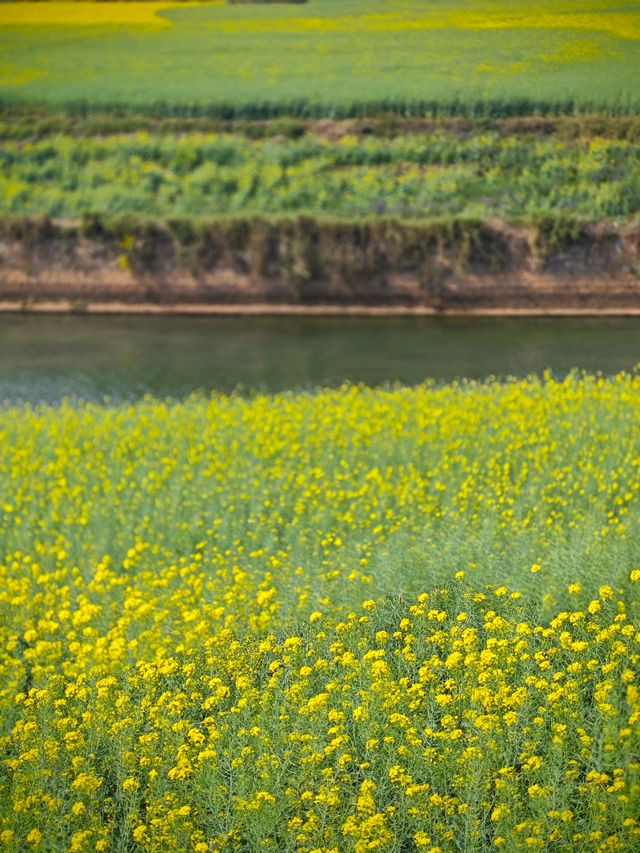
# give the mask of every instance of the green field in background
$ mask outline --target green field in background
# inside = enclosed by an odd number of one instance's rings
[[[434,4],[418,0],[311,0],[307,4],[167,5],[130,3],[126,27],[122,23],[122,4],[84,3],[0,4],[0,95],[6,103],[42,103],[57,107],[128,106],[165,112],[266,115],[281,112],[315,115],[345,115],[387,109],[399,111],[508,114],[545,110],[635,110],[640,102],[640,4],[621,4],[610,0],[513,2],[445,0]]]

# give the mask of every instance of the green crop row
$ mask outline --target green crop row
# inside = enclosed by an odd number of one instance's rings
[[[561,213],[586,219],[634,218],[640,210],[640,145],[631,142],[599,138],[562,142],[554,140],[506,137],[491,132],[460,139],[445,133],[402,136],[392,139],[346,136],[336,141],[309,135],[298,139],[253,140],[230,134],[198,134],[160,137],[144,135],[81,139],[65,135],[30,144],[6,143],[0,153],[0,212],[15,214],[45,214],[55,217],[73,217],[87,212],[140,213],[153,216],[252,213],[268,214],[309,212],[361,217],[386,216],[413,218],[444,216],[498,217],[509,220]]]

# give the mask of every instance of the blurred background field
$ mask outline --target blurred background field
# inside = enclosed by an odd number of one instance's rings
[[[0,87],[5,103],[25,102],[77,108],[128,107],[165,113],[347,115],[386,110],[417,113],[506,114],[603,109],[612,112],[637,109],[640,80],[638,4],[619,4],[611,0],[514,2],[446,0],[433,5],[420,0],[312,0],[302,4],[49,3],[1,3],[0,8]]]
[[[609,218],[634,219],[640,210],[640,144],[636,141],[599,136],[564,141],[521,134],[478,133],[467,137],[441,131],[385,139],[348,135],[333,139],[310,133],[299,139],[273,138],[254,141],[238,134],[160,135],[144,133],[82,138],[60,134],[34,142],[6,141],[0,152],[0,212],[14,214],[46,214],[53,217],[73,217],[90,212],[155,216],[255,213],[270,214],[306,212],[328,216],[422,218],[452,216],[498,217],[508,221],[539,216],[575,216],[594,221]]]

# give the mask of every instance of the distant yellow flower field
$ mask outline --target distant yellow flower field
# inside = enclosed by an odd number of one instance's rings
[[[393,4],[394,11],[375,14],[349,14],[332,17],[326,16],[308,17],[294,11],[278,15],[256,15],[249,19],[222,19],[215,25],[228,30],[245,30],[249,32],[284,32],[288,33],[323,32],[386,32],[390,33],[413,30],[435,30],[451,28],[469,31],[535,29],[562,29],[606,32],[620,38],[636,40],[640,37],[640,16],[634,12],[601,9],[590,12],[578,11],[557,11],[549,8],[545,2],[518,9],[510,8],[508,4],[483,4],[481,9],[416,8],[415,2]]]
[[[527,29],[569,29],[606,32],[620,38],[635,40],[640,39],[640,16],[634,12],[607,8],[611,3],[584,4],[572,11],[569,3],[560,8],[543,1],[518,9],[507,3],[486,2],[473,9],[428,8],[410,1],[393,4],[393,11],[376,14],[348,14],[333,16],[322,14],[313,17],[301,12],[298,6],[277,7],[278,13],[274,15],[272,6],[268,15],[256,8],[257,13],[248,19],[222,17],[214,26],[224,29],[252,32],[278,32],[299,33],[316,31],[327,32],[395,32],[407,30],[433,30],[451,28],[466,30]],[[45,3],[19,2],[2,4],[0,22],[4,25],[68,25],[72,26],[111,25],[170,27],[171,23],[156,13],[177,6],[176,2],[86,2],[82,0]],[[227,6],[226,0],[211,0],[206,3],[180,3],[179,6]]]
[[[0,2],[0,28],[3,32],[2,75],[0,86],[4,99],[65,106],[79,102],[107,107],[170,106],[190,109],[236,110],[260,113],[348,114],[390,109],[399,112],[440,109],[459,111],[521,112],[526,103],[536,112],[550,109],[635,111],[640,89],[640,19],[635,6],[608,0],[539,0],[529,3],[500,0],[439,0],[438,4],[417,0],[311,0],[305,3],[182,2],[175,0],[140,2],[53,2]],[[110,38],[109,51],[96,50],[94,40],[104,34]]]
[[[50,2],[42,3],[26,2],[4,3],[0,12],[0,24],[4,26],[11,25],[19,26],[40,25],[95,26],[141,26],[159,28],[167,28],[171,26],[171,22],[158,16],[158,12],[176,6],[171,2],[111,2],[88,2],[71,0],[71,2]],[[206,5],[222,5],[224,0],[213,0]],[[180,5],[200,5],[194,3]]]

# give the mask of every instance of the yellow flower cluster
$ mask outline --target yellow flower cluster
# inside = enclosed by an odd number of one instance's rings
[[[597,613],[566,610],[544,625],[528,621],[522,604],[490,587],[478,593],[459,582],[410,602],[390,598],[371,601],[339,618],[315,614],[305,623],[284,632],[273,592],[266,607],[257,593],[273,591],[268,576],[256,589],[238,569],[212,571],[199,559],[183,560],[171,568],[129,577],[103,564],[94,582],[69,584],[64,570],[44,573],[27,559],[21,568],[37,582],[39,616],[21,636],[7,632],[3,657],[3,801],[13,803],[0,819],[0,836],[9,851],[42,845],[78,851],[112,849],[124,838],[147,850],[395,850],[407,845],[445,851],[463,836],[470,848],[542,849],[555,842],[562,849],[629,850],[640,844],[640,760],[636,757],[640,739],[640,633],[621,600],[602,589]],[[15,583],[2,598],[3,608],[17,607]]]
[[[113,2],[102,2],[94,0],[53,0],[49,2],[37,4],[16,0],[2,10],[2,26],[34,26],[113,27],[140,28],[156,30],[170,28],[172,23],[167,19],[162,17],[157,13],[176,7],[177,3],[165,0],[145,0],[139,3],[132,0],[113,0]],[[222,5],[225,0],[207,0],[207,5]],[[183,3],[178,0],[180,6],[197,6],[197,3]]]
[[[570,0],[561,8],[552,0],[542,0],[522,6],[503,0],[484,0],[468,8],[468,4],[448,4],[449,8],[410,0],[395,0],[382,12],[371,12],[365,6],[339,15],[331,13],[320,16],[321,7],[310,6],[309,10],[292,7],[279,14],[260,14],[238,17],[224,10],[214,25],[222,31],[297,33],[350,33],[377,32],[390,33],[455,29],[466,31],[507,30],[564,30],[593,33],[603,31],[621,39],[636,40],[640,38],[640,26],[637,13],[608,0],[595,0],[585,10],[585,4]]]
[[[314,851],[539,849],[632,850],[640,846],[640,647],[637,540],[639,378],[624,375],[611,380],[571,377],[495,384],[377,390],[358,388],[275,396],[191,398],[178,404],[147,399],[135,405],[3,409],[0,420],[0,843],[7,851],[40,850]]]
[[[366,6],[337,15],[333,9],[324,14],[322,7],[291,6],[265,12],[258,5],[250,16],[240,13],[224,0],[207,0],[206,6],[221,6],[220,13],[214,24],[217,29],[268,32],[379,32],[392,33],[402,31],[453,29],[467,30],[538,29],[596,32],[604,31],[620,38],[634,40],[640,39],[640,27],[637,14],[608,0],[594,0],[587,4],[570,0],[559,9],[554,0],[543,0],[518,8],[512,3],[496,0],[484,0],[473,8],[455,8],[430,7],[415,0],[394,0],[389,11],[371,13]],[[114,0],[108,3],[91,0],[57,0],[37,5],[17,0],[2,10],[2,25],[9,26],[55,25],[60,26],[141,26],[157,29],[171,27],[170,20],[157,14],[171,8],[198,7],[203,3],[165,0],[138,2],[134,0]]]

